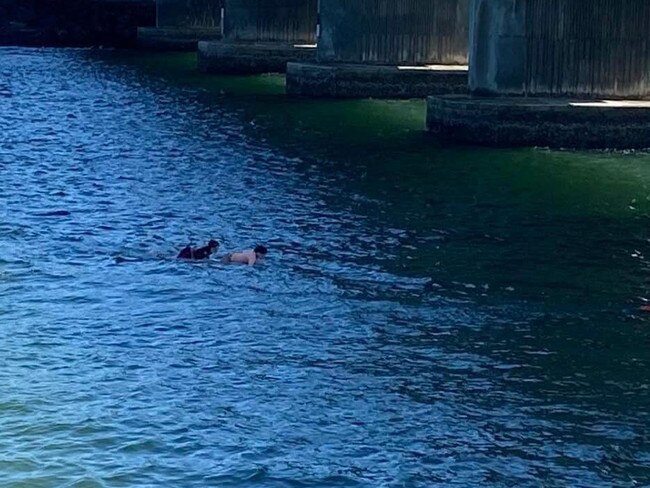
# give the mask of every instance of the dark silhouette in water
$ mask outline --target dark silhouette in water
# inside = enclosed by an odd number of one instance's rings
[[[185,259],[200,260],[209,259],[210,255],[218,249],[219,245],[218,241],[214,240],[210,240],[206,246],[196,249],[192,249],[190,245],[181,250],[177,258],[180,259]]]

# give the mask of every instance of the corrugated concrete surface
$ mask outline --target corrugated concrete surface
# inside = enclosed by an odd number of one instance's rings
[[[316,43],[317,8],[318,0],[225,0],[224,37],[229,40],[250,41],[270,41],[294,43]]]
[[[638,98],[650,97],[650,0],[472,0],[471,13],[471,49],[470,89],[475,93],[484,94],[553,96],[558,95],[585,97]]]
[[[157,27],[164,27],[212,28],[219,28],[221,24],[221,10],[223,6],[223,0],[156,0],[157,18]]]
[[[382,64],[466,64],[468,52],[469,6],[468,0],[320,0],[321,35],[319,39],[318,57],[320,62],[336,62]]]

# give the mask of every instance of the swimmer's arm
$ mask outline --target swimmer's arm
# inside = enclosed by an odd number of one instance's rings
[[[248,257],[248,266],[250,266],[254,265],[257,259],[256,260],[256,255],[255,253],[251,253]]]

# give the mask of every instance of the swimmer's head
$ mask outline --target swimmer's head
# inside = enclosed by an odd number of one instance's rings
[[[266,247],[262,245],[259,245],[255,247],[254,251],[257,257],[260,258],[264,257],[268,252],[268,251]]]
[[[212,249],[217,249],[219,246],[219,242],[215,240],[210,240],[208,244],[208,247]]]

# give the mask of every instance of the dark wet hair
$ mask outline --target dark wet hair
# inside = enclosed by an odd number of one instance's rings
[[[268,251],[266,247],[262,245],[259,245],[255,247],[254,252],[257,254],[267,255]]]
[[[218,248],[219,246],[219,242],[215,240],[210,240],[208,244],[208,247],[213,248]]]

